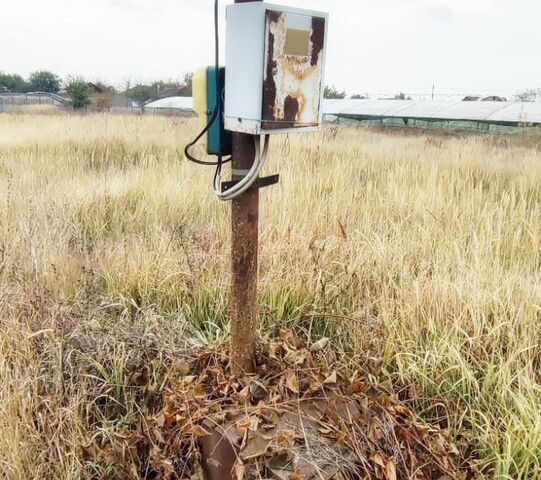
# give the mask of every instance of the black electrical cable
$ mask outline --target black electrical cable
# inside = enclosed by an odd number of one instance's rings
[[[219,113],[223,112],[223,93],[220,89],[220,77],[219,54],[219,33],[218,10],[218,0],[215,0],[214,16],[215,28],[215,90],[216,96],[215,103],[215,111]],[[230,157],[224,162],[222,154],[218,153],[217,159],[213,185],[214,185],[215,181],[221,174],[223,164],[231,161],[232,157]]]
[[[219,59],[219,41],[218,0],[215,0],[214,9],[214,26],[215,30],[214,34],[215,40],[215,64],[216,94],[216,104],[210,119],[205,127],[192,142],[185,146],[184,153],[186,158],[196,164],[208,166],[216,166],[217,170],[216,175],[220,174],[222,165],[231,161],[231,158],[223,160],[222,154],[218,155],[218,159],[216,162],[212,162],[200,160],[194,157],[190,154],[190,150],[209,130],[217,119],[222,110],[223,101],[222,98],[222,93],[219,88],[220,84],[219,79],[220,72]]]

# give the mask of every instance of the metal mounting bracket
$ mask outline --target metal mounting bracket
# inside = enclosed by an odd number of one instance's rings
[[[279,173],[271,176],[266,177],[258,178],[250,188],[249,190],[255,189],[259,189],[274,185],[279,182]],[[236,180],[234,181],[222,182],[222,192],[226,192],[239,182],[241,180]]]

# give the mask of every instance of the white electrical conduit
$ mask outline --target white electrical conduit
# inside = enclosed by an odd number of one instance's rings
[[[253,165],[247,174],[237,183],[225,192],[222,192],[221,187],[221,174],[216,175],[214,183],[214,192],[217,197],[224,201],[231,200],[243,193],[250,188],[259,177],[261,171],[265,165],[268,157],[269,135],[265,135],[263,150],[261,154],[260,137],[258,136],[254,136],[255,154]]]

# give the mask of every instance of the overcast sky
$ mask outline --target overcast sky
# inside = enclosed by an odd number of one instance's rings
[[[430,92],[434,83],[437,93],[493,92],[511,95],[514,90],[541,86],[541,0],[282,0],[278,2],[301,7],[330,11],[331,18],[326,82],[353,93]],[[181,74],[213,62],[212,23],[212,0],[0,0],[0,70],[27,75],[35,69],[50,69],[63,76],[78,74],[93,80],[104,80],[120,85],[127,79],[140,80],[179,78]]]

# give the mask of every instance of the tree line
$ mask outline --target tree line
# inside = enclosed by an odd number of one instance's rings
[[[0,92],[5,91],[12,93],[25,93],[37,91],[51,93],[59,93],[63,88],[72,99],[74,108],[79,109],[87,107],[90,103],[91,90],[88,83],[82,77],[69,77],[65,80],[54,73],[46,70],[32,72],[27,79],[18,74],[7,74],[0,71]],[[128,81],[125,88],[118,91],[113,85],[106,85],[100,82],[95,82],[101,91],[109,93],[121,93],[141,104],[153,99],[160,98],[164,96],[192,96],[192,73],[186,73],[180,81],[157,81],[150,83],[140,83],[133,85]],[[541,99],[541,88],[517,92],[513,98],[515,101],[530,102]],[[328,99],[344,99],[347,95],[345,90],[340,90],[333,86],[325,86],[324,97]],[[411,99],[403,93],[395,95],[394,99],[400,100]],[[365,99],[363,95],[356,94],[351,96],[352,99]]]
[[[27,80],[18,74],[7,74],[0,71],[0,91],[6,91],[12,93],[43,92],[56,94],[64,90],[72,99],[74,108],[81,109],[89,106],[91,93],[89,85],[82,77],[69,77],[64,80],[53,72],[45,70],[40,70],[30,74]],[[138,83],[132,86],[130,81],[126,82],[125,89],[118,90],[113,86],[97,82],[93,83],[101,90],[108,93],[121,93],[141,104],[153,99],[165,96],[191,96],[193,73],[185,73],[180,81],[157,81],[150,83]],[[346,92],[333,86],[325,86],[324,97],[331,99],[341,99],[346,98]],[[360,95],[353,95],[352,98],[366,98]]]
[[[75,109],[83,109],[90,105],[93,86],[103,93],[111,95],[116,93],[120,93],[141,104],[153,99],[165,96],[192,96],[192,73],[185,74],[180,81],[171,80],[165,81],[161,80],[149,83],[137,83],[133,85],[129,80],[124,88],[118,89],[112,85],[108,85],[101,82],[90,83],[79,76],[71,76],[64,79],[53,72],[46,70],[32,72],[27,79],[18,74],[0,72],[0,92],[17,93],[22,94],[32,92],[43,92],[56,94],[65,92],[72,100],[72,104]]]
[[[61,78],[51,72],[45,71],[37,71],[32,73],[31,73],[28,79],[24,79],[20,74],[7,74],[0,71],[0,90],[6,90],[13,93],[25,93],[33,91],[41,91],[51,93],[59,93],[61,86]]]
[[[31,73],[27,80],[18,74],[7,74],[0,71],[0,90],[6,90],[11,93],[25,93],[37,91],[51,93],[59,93],[63,86],[68,94],[72,93],[79,97],[90,96],[90,92],[85,86],[86,82],[80,77],[70,77],[63,81],[61,77],[50,71],[41,70]],[[193,73],[186,73],[180,81],[157,81],[146,84],[138,84],[131,86],[131,82],[126,82],[126,88],[119,91],[113,86],[95,82],[101,89],[114,93],[122,93],[139,103],[143,103],[154,98],[159,98],[162,92],[173,91],[181,92],[186,96],[191,96]],[[324,97],[331,99],[341,99],[346,98],[346,92],[338,89],[334,86],[326,86],[324,90]],[[365,98],[360,95],[353,95],[352,98]],[[82,107],[86,106],[84,100]]]

